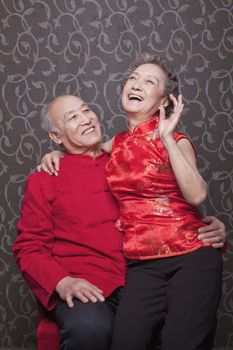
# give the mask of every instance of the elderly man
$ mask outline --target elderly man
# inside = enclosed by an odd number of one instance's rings
[[[44,172],[37,172],[29,176],[26,187],[22,208],[22,214],[18,226],[19,235],[14,245],[13,250],[18,264],[28,284],[39,301],[57,321],[61,330],[61,349],[96,350],[106,350],[110,348],[112,330],[116,309],[125,280],[125,261],[122,251],[122,234],[114,228],[114,223],[118,216],[118,207],[108,188],[105,172],[105,166],[109,159],[108,155],[101,150],[101,134],[100,127],[97,117],[82,100],[73,96],[67,95],[56,98],[48,107],[42,121],[43,126],[48,132],[51,139],[58,144],[62,144],[66,152],[64,157],[61,161],[61,170],[58,176],[50,176]],[[202,229],[201,237],[209,242],[224,241],[224,225],[212,216],[205,220],[211,224]],[[214,243],[219,247],[224,243]]]
[[[69,349],[90,350],[104,350],[109,348],[114,317],[120,294],[120,287],[124,285],[125,279],[125,262],[122,250],[122,234],[114,228],[114,222],[118,216],[118,208],[108,188],[105,175],[105,166],[110,157],[101,151],[101,131],[97,117],[81,99],[71,96],[63,96],[53,100],[43,118],[43,124],[47,129],[52,140],[58,144],[62,144],[68,152],[62,161],[62,171],[59,177],[50,177],[45,172],[31,174],[28,179],[22,209],[22,215],[18,225],[19,236],[13,248],[19,267],[36,297],[55,317],[61,328],[61,340],[62,348]]]

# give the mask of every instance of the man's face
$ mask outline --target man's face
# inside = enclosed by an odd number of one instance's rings
[[[50,133],[50,137],[58,144],[62,144],[69,153],[84,154],[91,154],[95,148],[98,148],[101,142],[101,131],[98,119],[95,113],[88,107],[86,103],[79,98],[74,96],[66,95],[68,96],[62,96],[58,98],[53,102],[51,104],[49,108],[49,114],[53,123],[59,131],[58,133]]]

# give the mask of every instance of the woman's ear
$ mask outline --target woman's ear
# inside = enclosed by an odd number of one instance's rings
[[[161,103],[161,107],[162,106],[165,108],[169,105],[170,101],[169,97],[167,96],[166,96],[162,99]]]
[[[57,144],[62,144],[62,136],[58,133],[60,132],[53,131],[51,132],[49,132],[49,136],[53,142],[55,142]]]

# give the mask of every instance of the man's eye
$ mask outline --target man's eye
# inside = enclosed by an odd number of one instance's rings
[[[71,120],[76,118],[77,117],[76,113],[75,115],[72,115],[70,119]]]
[[[91,109],[87,108],[83,111],[85,112],[89,112],[90,110]]]
[[[131,76],[127,79],[131,80],[135,80],[136,79],[135,76]]]

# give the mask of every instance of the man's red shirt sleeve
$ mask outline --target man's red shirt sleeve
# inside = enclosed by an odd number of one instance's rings
[[[55,288],[58,282],[65,277],[70,275],[56,260],[52,255],[52,249],[55,239],[53,232],[53,221],[52,206],[54,194],[52,177],[48,181],[48,175],[44,173],[36,173],[29,176],[26,185],[24,200],[22,204],[21,217],[18,224],[18,237],[13,247],[13,251],[20,269],[25,279],[35,295],[42,304],[49,310],[55,306]]]

